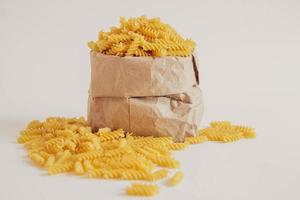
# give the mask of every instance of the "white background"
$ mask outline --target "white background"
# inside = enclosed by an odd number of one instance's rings
[[[300,199],[300,126],[299,120],[300,110],[300,68],[300,2],[296,0],[251,0],[231,0],[215,1],[211,0],[151,1],[134,0],[130,1],[101,0],[89,1],[30,1],[0,0],[0,155],[1,159],[0,172],[0,200],[28,199],[33,200],[68,199],[117,199],[124,198],[124,188],[129,182],[94,180],[72,176],[63,175],[48,177],[45,172],[30,165],[21,146],[15,143],[18,132],[28,121],[53,116],[73,117],[86,115],[87,94],[90,76],[89,53],[86,43],[90,40],[96,39],[98,31],[102,28],[107,30],[110,25],[117,25],[119,16],[127,17],[145,15],[152,17],[160,16],[162,20],[174,26],[183,36],[194,39],[197,43],[201,67],[201,84],[205,97],[205,112],[203,126],[207,125],[211,120],[230,120],[239,124],[245,124],[255,127],[257,131],[257,139],[228,144],[208,143],[192,147],[175,155],[182,163],[182,169],[185,173],[184,181],[178,186],[174,188],[161,187],[161,193],[152,199],[193,199],[218,200],[287,199],[291,200]]]

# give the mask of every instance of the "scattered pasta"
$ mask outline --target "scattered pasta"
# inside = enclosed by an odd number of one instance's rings
[[[209,140],[208,139],[206,136],[199,135],[201,136],[191,137],[186,137],[185,141],[190,144],[198,144],[203,143]]]
[[[152,196],[158,193],[159,191],[159,187],[155,185],[145,184],[133,183],[131,186],[126,188],[126,192],[128,195],[143,196]]]
[[[199,131],[200,136],[197,137],[208,137],[206,138],[210,141],[227,142],[233,142],[239,140],[243,138],[248,138],[248,139],[257,137],[256,136],[256,134],[253,128],[248,127],[244,126],[232,125],[230,122],[226,121],[216,121],[210,123],[210,127],[206,128],[203,129]],[[195,139],[187,139],[190,140],[197,140]]]
[[[151,19],[143,16],[142,17],[125,19],[124,17],[120,17],[120,27],[111,27],[109,32],[100,31],[98,35],[98,41],[89,41],[88,46],[92,51],[100,52],[107,55],[124,56],[139,56],[137,57],[152,56],[158,57],[167,56],[175,56],[186,57],[191,55],[196,45],[194,41],[182,37],[169,25],[161,22],[159,17]]]
[[[172,151],[182,150],[187,148],[190,144],[199,144],[208,141],[231,142],[244,138],[255,138],[255,130],[249,127],[232,125],[230,122],[212,122],[210,127],[200,130],[200,134],[195,137],[187,137],[184,143],[174,143],[171,137],[150,137],[135,136],[130,133],[125,133],[122,129],[112,130],[109,128],[101,128],[94,134],[84,118],[67,118],[51,117],[42,122],[37,120],[30,122],[27,126],[25,130],[20,131],[20,137],[17,139],[18,143],[23,144],[28,153],[28,156],[34,164],[47,170],[49,175],[72,172],[77,175],[81,175],[93,178],[125,180],[138,180],[152,182],[161,180],[167,177],[171,169],[176,169],[180,167],[180,162],[172,156]],[[151,184],[132,184],[131,187],[126,188],[127,195],[138,195],[151,196],[159,193],[159,187]],[[177,172],[173,177],[168,180],[167,185],[176,185],[183,177],[183,172]]]
[[[170,186],[174,186],[178,184],[183,178],[184,175],[183,172],[177,171],[179,172],[177,172],[167,181],[167,185]]]

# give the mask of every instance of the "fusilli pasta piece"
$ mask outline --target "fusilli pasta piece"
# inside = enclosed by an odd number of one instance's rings
[[[139,196],[151,196],[155,195],[159,193],[159,187],[155,185],[145,184],[134,183],[129,187],[126,188],[126,194],[130,195]]]
[[[179,172],[177,172],[167,181],[167,185],[170,186],[174,186],[178,184],[182,180],[184,175],[183,172],[177,171]]]
[[[151,179],[155,181],[161,179],[165,178],[165,176],[166,178],[169,172],[169,171],[165,169],[161,169],[159,170],[158,170],[151,175]]]
[[[33,153],[29,155],[29,156],[33,162],[40,166],[42,166],[44,164],[45,160],[42,156],[37,153]]]
[[[48,173],[49,175],[53,175],[66,172],[70,171],[73,167],[73,163],[72,162],[68,162],[70,163],[66,163],[61,165],[54,165],[48,169]]]

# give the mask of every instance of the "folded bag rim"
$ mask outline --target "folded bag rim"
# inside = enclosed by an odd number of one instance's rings
[[[199,72],[198,59],[195,52],[190,57],[177,57],[173,56],[157,57],[133,57],[127,56],[123,57],[112,55],[105,55],[99,52],[90,51],[91,71],[91,80],[89,93],[94,97],[135,97],[158,96],[183,93],[193,86],[199,86]]]

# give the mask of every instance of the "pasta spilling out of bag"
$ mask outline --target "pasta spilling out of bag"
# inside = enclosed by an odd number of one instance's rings
[[[42,122],[37,120],[32,121],[28,124],[26,129],[21,131],[17,142],[23,144],[28,153],[29,158],[37,165],[47,169],[49,175],[53,175],[61,173],[71,172],[93,178],[127,180],[136,180],[154,182],[168,177],[170,169],[175,169],[180,167],[180,162],[172,156],[172,151],[181,150],[185,149],[191,144],[199,144],[208,141],[231,142],[244,138],[255,138],[255,131],[251,128],[233,125],[229,122],[212,122],[210,127],[200,130],[200,134],[195,137],[187,137],[184,143],[174,143],[171,137],[149,137],[135,136],[131,133],[125,133],[122,129],[112,130],[109,128],[101,128],[96,133],[92,133],[90,128],[84,118],[60,118],[55,117],[49,118]],[[127,195],[136,195],[151,196],[159,193],[159,187],[154,184],[135,183],[130,187],[126,188]],[[172,186],[177,184],[183,179],[183,172],[177,171],[174,176],[167,181],[165,185]]]
[[[100,52],[107,55],[126,56],[153,56],[157,57],[168,56],[175,56],[186,57],[191,55],[196,45],[194,41],[182,37],[169,25],[161,22],[159,17],[151,19],[144,16],[141,17],[125,19],[124,17],[120,17],[120,27],[111,27],[109,32],[100,31],[98,35],[98,41],[90,41],[88,44],[89,48],[94,51]]]

